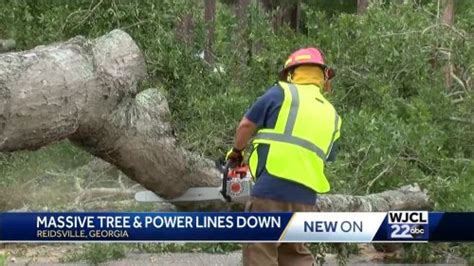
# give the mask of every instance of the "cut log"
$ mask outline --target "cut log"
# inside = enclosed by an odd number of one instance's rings
[[[34,150],[53,142],[67,138],[90,153],[116,166],[129,177],[165,199],[177,197],[191,187],[220,186],[219,173],[211,160],[200,157],[177,146],[172,130],[168,105],[163,93],[157,89],[148,89],[138,93],[137,84],[146,74],[145,63],[142,53],[129,35],[119,30],[115,30],[94,40],[76,37],[66,42],[37,47],[25,52],[0,54],[0,152],[10,152],[20,150]],[[403,189],[366,196],[322,195],[318,204],[321,210],[348,211],[384,211],[392,209],[423,209],[429,206],[427,194],[416,188]],[[183,206],[193,209],[206,206],[212,209],[226,209],[228,205],[217,201],[208,203],[196,203]]]
[[[358,212],[385,212],[391,210],[428,210],[431,206],[429,198],[426,191],[421,190],[417,184],[405,186],[395,190],[390,190],[378,193],[362,196],[356,196],[333,194],[321,195],[318,199],[317,206],[321,211],[334,212],[341,212],[345,211]]]

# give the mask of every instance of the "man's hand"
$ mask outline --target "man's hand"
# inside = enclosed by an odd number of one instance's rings
[[[226,160],[230,162],[230,167],[235,167],[241,165],[243,161],[244,157],[244,153],[243,151],[247,145],[250,140],[252,135],[256,132],[257,128],[255,123],[244,117],[239,124],[236,131],[234,146],[226,155]]]
[[[239,150],[235,148],[233,148],[227,153],[226,157],[226,161],[229,161],[231,167],[235,167],[241,165],[243,161],[244,157],[244,153],[243,150]]]

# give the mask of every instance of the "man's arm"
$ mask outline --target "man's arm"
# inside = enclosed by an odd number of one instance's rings
[[[282,89],[277,86],[272,86],[265,94],[258,98],[256,102],[251,106],[242,119],[237,127],[236,132],[234,144],[234,148],[238,150],[244,150],[257,130],[264,127],[266,119],[268,113],[274,105],[283,101],[283,93]]]
[[[234,148],[240,150],[244,150],[251,138],[255,133],[257,129],[257,125],[246,117],[243,117],[238,126],[236,132],[234,144]]]

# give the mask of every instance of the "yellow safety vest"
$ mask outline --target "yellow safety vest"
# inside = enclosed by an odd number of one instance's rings
[[[258,154],[255,150],[259,144],[269,144],[269,149],[265,165],[268,172],[274,176],[299,183],[319,193],[324,193],[330,191],[330,185],[324,173],[324,166],[333,144],[340,136],[341,120],[332,104],[327,101],[321,93],[319,88],[314,85],[303,85],[280,82],[279,83],[284,92],[284,98],[274,129],[263,128],[258,131],[253,142],[254,151],[251,155],[249,161],[251,174],[255,178],[258,165]]]

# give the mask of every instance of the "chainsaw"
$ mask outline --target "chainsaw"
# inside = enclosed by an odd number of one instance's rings
[[[136,201],[141,202],[186,202],[201,201],[220,200],[228,202],[246,202],[250,197],[250,193],[253,186],[253,181],[250,174],[248,165],[244,164],[236,167],[231,167],[231,165],[228,161],[224,166],[218,167],[221,172],[222,184],[218,187],[194,187],[190,188],[182,195],[176,198],[166,200],[158,196],[151,191],[141,191],[136,193],[135,196]]]

